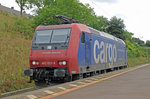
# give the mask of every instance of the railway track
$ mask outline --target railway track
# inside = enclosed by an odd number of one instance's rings
[[[21,94],[27,92],[36,90],[41,89],[46,87],[39,87],[35,86],[33,87],[32,87],[21,89],[14,91],[4,93],[0,94],[0,98],[6,97],[14,95]],[[50,83],[52,84],[45,86],[48,87],[55,86],[63,83]]]

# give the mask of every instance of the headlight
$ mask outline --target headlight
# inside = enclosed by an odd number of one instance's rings
[[[62,65],[62,63],[63,62],[59,61],[59,65]]]
[[[66,61],[63,61],[62,64],[65,65],[66,65]]]
[[[36,64],[39,65],[39,62],[37,60]]]
[[[37,63],[34,61],[31,63],[34,65]]]

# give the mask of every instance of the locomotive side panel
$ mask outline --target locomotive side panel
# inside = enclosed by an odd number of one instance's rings
[[[125,66],[127,62],[126,55],[126,48],[124,43],[119,39],[115,38],[110,38],[112,37],[107,38],[106,36],[102,35],[98,35],[91,33],[92,34],[84,33],[84,35],[85,41],[81,41],[83,40],[82,35],[83,37],[83,32],[80,37],[79,47],[78,54],[78,61],[79,69],[80,73],[84,73],[93,71],[109,69],[116,67],[123,66]],[[90,58],[87,57],[91,56],[90,57]],[[89,43],[86,43],[87,42]]]
[[[91,60],[92,66],[95,66],[97,68],[95,69],[102,70],[106,68],[105,63],[105,51],[104,42],[106,41],[105,38],[102,37],[98,35],[92,34],[92,51]]]
[[[92,49],[92,58],[91,56],[92,60],[92,65],[99,66],[101,70],[102,69],[106,69],[114,67],[116,62],[117,62],[117,48],[116,41],[111,39],[109,39],[105,37],[99,35],[99,36],[93,34]]]
[[[118,66],[122,66],[127,65],[127,59],[126,48],[125,44],[121,43],[123,42],[118,41],[117,43],[118,49],[117,48],[118,58],[117,57],[118,61],[116,65]]]

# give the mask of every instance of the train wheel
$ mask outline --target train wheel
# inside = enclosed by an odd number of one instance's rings
[[[90,76],[94,76],[95,72],[90,72]]]
[[[72,77],[72,81],[80,79],[79,75],[73,75]]]
[[[83,76],[83,78],[87,78],[87,73],[84,73]]]
[[[125,65],[124,68],[127,68],[129,66]]]
[[[65,82],[68,82],[72,81],[72,75],[70,76],[66,76],[64,79]]]
[[[83,79],[83,73],[82,73],[80,74],[79,75],[79,79]]]
[[[37,88],[41,88],[49,86],[48,82],[47,84],[46,81],[35,81],[35,87]]]

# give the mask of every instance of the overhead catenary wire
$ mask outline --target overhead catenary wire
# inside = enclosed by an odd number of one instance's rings
[[[97,10],[102,16],[102,12],[110,18],[113,16],[107,11],[101,7],[93,1],[92,0],[88,0],[89,2],[90,3],[94,5],[95,6],[101,10]],[[108,10],[108,9],[107,8],[107,10]]]

